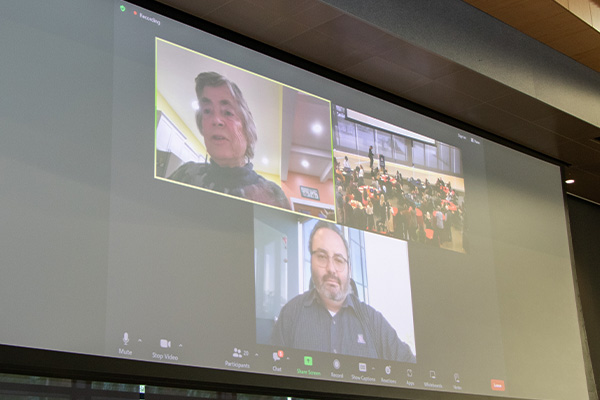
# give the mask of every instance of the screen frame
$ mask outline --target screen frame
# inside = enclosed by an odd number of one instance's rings
[[[90,381],[101,381],[180,388],[186,388],[267,396],[309,399],[354,399],[359,400],[379,398],[384,399],[429,400],[461,400],[491,400],[495,399],[528,400],[523,398],[491,396],[466,393],[390,387],[319,380],[234,371],[133,360],[6,345],[0,345],[0,359],[9,361],[0,361],[0,372],[4,373]]]
[[[167,386],[202,388],[279,396],[284,392],[295,397],[316,398],[354,398],[358,399],[378,397],[383,398],[429,399],[497,399],[502,397],[413,389],[397,388],[315,380],[310,380],[311,390],[306,390],[307,379],[176,365],[159,364],[150,362],[63,352],[6,345],[0,345],[0,367],[3,372],[25,374],[36,374],[76,379],[139,383]],[[237,33],[159,3],[142,0],[129,0],[134,4],[255,51],[352,88],[446,124],[500,144],[522,153],[559,166],[564,177],[564,163],[515,143],[372,86]],[[575,276],[570,228],[567,226],[573,276]],[[568,221],[565,188],[563,184],[564,211]]]

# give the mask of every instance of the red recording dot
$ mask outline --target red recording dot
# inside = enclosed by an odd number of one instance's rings
[[[137,15],[137,11],[134,11],[134,15]]]

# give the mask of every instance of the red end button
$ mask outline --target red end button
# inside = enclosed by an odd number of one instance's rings
[[[491,389],[495,391],[505,391],[505,384],[503,380],[499,380],[493,379],[491,381]]]

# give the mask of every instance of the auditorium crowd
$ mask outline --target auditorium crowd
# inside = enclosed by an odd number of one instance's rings
[[[381,170],[377,167],[366,172],[361,164],[352,167],[347,155],[341,163],[335,160],[336,205],[338,223],[355,228],[382,234],[405,240],[416,241],[442,247],[446,243],[453,243],[453,232],[462,234],[464,225],[464,196],[453,189],[450,181],[446,182],[439,177],[436,182],[403,177],[399,170],[390,174],[387,169]]]

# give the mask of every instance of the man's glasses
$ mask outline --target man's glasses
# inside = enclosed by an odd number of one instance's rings
[[[348,264],[348,260],[338,254],[334,255],[330,258],[328,254],[324,251],[320,250],[316,250],[311,253],[313,262],[315,263],[315,265],[321,268],[326,268],[330,261],[334,268],[337,272],[341,272],[345,270]]]

